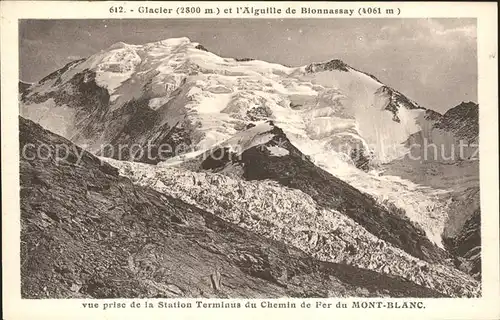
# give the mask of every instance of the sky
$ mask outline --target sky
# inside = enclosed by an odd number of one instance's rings
[[[455,19],[358,19],[183,19],[141,20],[137,19],[91,20],[20,20],[19,35],[20,80],[35,82],[73,60],[89,56],[120,41],[132,44],[141,44],[176,37],[188,37],[194,42],[199,42],[211,52],[224,57],[251,58],[293,66],[300,66],[339,58],[354,68],[373,74],[385,84],[398,90],[424,107],[443,112],[463,101],[477,101],[477,52],[476,19]]]

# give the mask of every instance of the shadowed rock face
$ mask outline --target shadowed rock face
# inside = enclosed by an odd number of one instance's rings
[[[117,169],[105,163],[63,138],[48,131],[28,120],[20,118],[20,149],[25,152],[20,162],[21,234],[21,292],[23,298],[77,298],[190,297],[308,297],[353,296],[436,297],[440,294],[405,280],[345,265],[317,261],[296,248],[257,236],[198,208],[145,187],[134,185],[126,178],[119,176]],[[56,146],[66,145],[68,152],[61,161],[55,158]],[[36,157],[35,150],[44,144],[42,157]]]
[[[471,143],[477,142],[479,134],[479,105],[473,102],[462,102],[462,103],[446,112],[435,125],[436,128],[451,132],[459,139],[465,139]]]
[[[430,262],[442,261],[447,256],[446,252],[432,244],[426,236],[423,230],[410,222],[399,209],[392,207],[388,209],[382,207],[370,196],[363,193],[315,165],[295,147],[291,143],[280,128],[274,126],[269,133],[273,135],[272,139],[264,144],[253,147],[243,152],[241,156],[233,155],[227,150],[214,150],[201,164],[201,169],[217,171],[221,170],[232,161],[243,166],[243,177],[248,180],[260,180],[269,179],[278,181],[282,185],[300,190],[309,195],[320,205],[344,213],[376,236],[402,249],[411,255]],[[288,150],[288,154],[280,157],[270,157],[267,147],[277,146]]]
[[[481,215],[479,207],[469,218],[456,236],[449,238],[445,238],[446,244],[450,251],[458,257],[455,262],[458,268],[474,276],[477,280],[481,280],[481,222]]]
[[[99,86],[96,82],[96,73],[87,69],[80,73],[76,74],[57,91],[41,92],[30,92],[26,91],[22,96],[22,101],[38,104],[53,100],[54,104],[60,106],[67,106],[72,112],[74,116],[69,119],[59,119],[53,122],[61,126],[67,126],[68,138],[82,145],[91,144],[96,140],[96,136],[102,134],[105,128],[102,122],[103,117],[107,114],[110,98],[107,90]],[[72,66],[79,62],[72,62],[61,69],[49,75],[40,81],[37,85],[42,85],[47,82],[53,80],[57,83],[61,81],[60,75]],[[35,119],[39,108],[22,106],[21,113]],[[55,118],[56,114],[51,114],[50,117]]]
[[[180,121],[174,126],[170,126],[165,120],[164,107],[154,111],[148,105],[148,99],[144,98],[132,99],[116,110],[109,110],[110,98],[107,90],[96,83],[96,73],[87,69],[77,74],[59,90],[41,94],[35,93],[28,98],[22,93],[22,99],[28,99],[32,103],[41,103],[53,99],[57,105],[65,105],[75,112],[75,121],[79,125],[70,129],[71,137],[67,136],[72,141],[99,155],[117,158],[123,160],[135,160],[150,163],[156,163],[160,161],[158,154],[158,146],[162,144],[168,144],[174,149],[181,144],[191,144],[192,124],[187,120]],[[40,84],[56,78],[62,73],[70,67],[67,66],[41,80]],[[24,113],[36,112],[36,107],[28,107],[24,109]],[[171,155],[164,154],[165,159]],[[148,159],[148,152],[152,155]]]

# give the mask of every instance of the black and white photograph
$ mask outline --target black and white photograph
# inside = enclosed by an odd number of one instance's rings
[[[479,120],[476,18],[391,19],[131,19],[19,20],[19,164],[21,236],[21,295],[23,299],[144,298],[318,298],[343,297],[470,298],[481,297],[481,217],[479,175]]]

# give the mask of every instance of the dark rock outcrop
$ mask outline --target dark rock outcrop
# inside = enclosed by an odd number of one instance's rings
[[[235,58],[236,61],[241,62],[246,62],[256,60],[252,58]]]
[[[457,267],[461,270],[473,276],[478,280],[481,281],[481,214],[480,209],[477,209],[470,217],[456,236],[452,238],[444,238],[444,241],[447,247],[457,258],[455,261]]]
[[[415,109],[425,109],[412,101],[396,90],[384,85],[379,88],[376,92],[376,94],[381,94],[389,96],[389,100],[384,110],[390,111],[393,115],[393,120],[398,123],[402,120],[399,119],[398,112],[401,107],[403,107],[410,110]]]
[[[208,52],[210,51],[203,46],[204,45],[198,44],[199,45],[195,46],[196,49],[201,50],[207,52]]]
[[[309,73],[327,71],[331,71],[336,70],[338,71],[349,72],[349,67],[346,63],[341,60],[337,59],[334,59],[327,62],[321,63],[313,63],[309,65],[305,68],[305,71]]]
[[[464,139],[470,143],[474,143],[478,141],[479,131],[479,105],[473,102],[463,102],[455,107],[448,110],[435,125],[436,128],[451,132],[459,139]]]

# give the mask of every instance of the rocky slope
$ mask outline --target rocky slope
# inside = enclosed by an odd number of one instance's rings
[[[295,247],[264,237],[231,224],[206,211],[175,198],[142,186],[133,185],[129,179],[118,176],[118,170],[59,136],[28,120],[20,118],[20,150],[22,155],[20,164],[21,198],[21,290],[23,298],[118,298],[147,297],[277,297],[391,296],[438,297],[442,294],[404,279],[340,263],[320,262]],[[36,151],[42,144],[44,150],[37,156]],[[56,153],[63,145],[67,153]]]
[[[457,106],[447,111],[434,126],[435,128],[442,129],[446,131],[451,131],[458,139],[464,139],[469,143],[477,143],[479,136],[479,105],[470,101],[468,102],[463,102]]]

